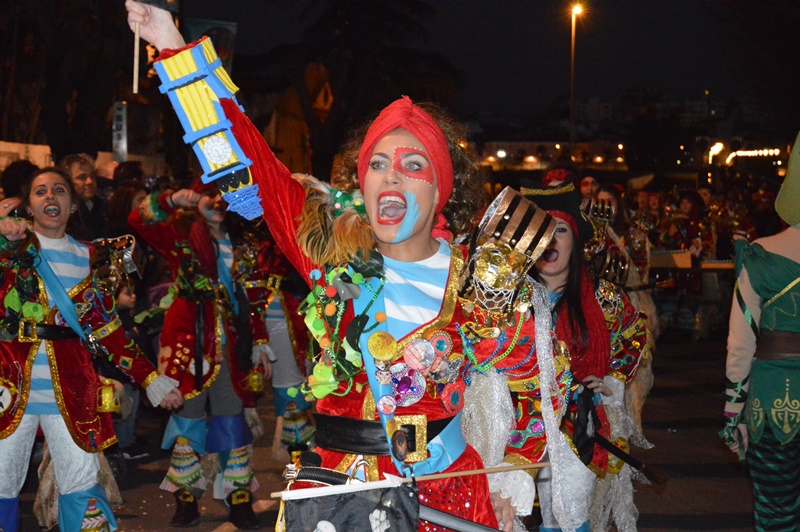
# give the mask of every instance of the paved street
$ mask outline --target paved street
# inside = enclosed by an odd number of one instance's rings
[[[725,335],[692,343],[688,335],[683,338],[672,335],[661,339],[654,361],[655,383],[644,412],[644,432],[656,448],[646,451],[633,451],[636,456],[669,478],[661,493],[650,486],[639,486],[635,498],[640,513],[639,530],[643,532],[671,530],[692,531],[713,530],[734,532],[752,530],[752,496],[745,466],[728,450],[717,436],[722,424],[725,354]]]
[[[752,530],[752,500],[745,468],[724,446],[715,433],[720,429],[724,382],[724,335],[693,342],[689,335],[670,334],[660,340],[654,366],[655,385],[644,411],[644,430],[655,448],[647,451],[635,450],[634,455],[669,478],[662,490],[642,485],[637,486],[636,499],[640,511],[639,530],[645,532],[672,530],[691,531],[713,530],[734,532]],[[130,463],[129,473],[119,482],[125,503],[116,513],[123,531],[169,530],[168,522],[174,510],[174,498],[156,488],[168,463],[168,455],[158,449],[159,432],[166,418],[155,410],[143,409],[138,433],[150,443],[151,458]],[[274,502],[268,498],[270,493],[283,487],[280,478],[283,463],[271,460],[269,449],[274,425],[269,396],[265,396],[259,408],[267,429],[266,436],[256,443],[256,473],[261,486],[257,493],[256,509],[263,523],[271,528],[276,515]],[[201,501],[202,521],[194,531],[235,530],[226,520],[227,510],[223,504],[206,496]],[[35,531],[39,528],[31,512],[35,479],[32,475],[23,494],[23,531]]]

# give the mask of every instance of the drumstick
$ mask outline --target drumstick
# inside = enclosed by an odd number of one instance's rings
[[[139,52],[140,30],[140,23],[136,21],[134,32],[135,33],[134,40],[134,47],[133,70],[133,93],[138,95],[139,59]]]

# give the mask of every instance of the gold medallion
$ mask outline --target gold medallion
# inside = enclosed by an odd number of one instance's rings
[[[376,331],[368,338],[367,346],[370,352],[375,359],[381,361],[390,361],[394,358],[397,348],[397,343],[393,336],[389,333],[384,331]]]

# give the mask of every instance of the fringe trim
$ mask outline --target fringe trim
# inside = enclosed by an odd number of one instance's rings
[[[286,447],[298,443],[308,443],[315,434],[315,428],[306,422],[304,427],[287,427],[285,424],[282,430],[280,440],[282,446]]]
[[[239,489],[248,489],[251,493],[259,487],[252,468],[251,451],[248,447],[242,447],[232,451],[223,474],[222,489],[223,487],[223,497],[227,497],[228,494]]]
[[[181,489],[195,488],[202,491],[206,490],[206,479],[200,462],[195,452],[187,445],[176,444],[173,450],[170,466],[162,482],[159,487],[163,490],[173,493]]]
[[[110,530],[107,519],[100,509],[96,507],[94,499],[91,499],[88,505],[87,510],[81,524],[81,532],[102,532]]]
[[[183,478],[174,477],[168,473],[163,480],[159,487],[161,489],[173,493],[180,490],[194,488],[201,491],[206,491],[206,482],[202,472],[198,472],[199,473],[190,478],[182,477]]]

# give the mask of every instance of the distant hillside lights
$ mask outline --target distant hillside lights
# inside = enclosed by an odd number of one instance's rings
[[[484,144],[482,164],[491,167],[494,171],[507,170],[527,171],[545,169],[554,161],[561,159],[563,147],[560,143],[513,141],[491,141]],[[581,167],[602,170],[626,171],[625,146],[621,143],[614,143],[606,141],[595,141],[591,142],[575,143],[571,155],[571,160]]]
[[[754,158],[766,158],[776,170],[777,176],[783,176],[785,173],[784,162],[788,157],[789,151],[778,148],[765,148],[731,151],[721,142],[717,142],[709,148],[707,155],[704,159],[711,165],[715,164],[731,167],[735,165],[737,157]]]
[[[729,154],[725,162],[726,165],[731,165],[735,157],[777,157],[781,154],[781,150],[777,148],[768,148],[770,149],[747,150],[739,150]],[[774,163],[778,166],[782,166],[782,161],[778,160]]]

